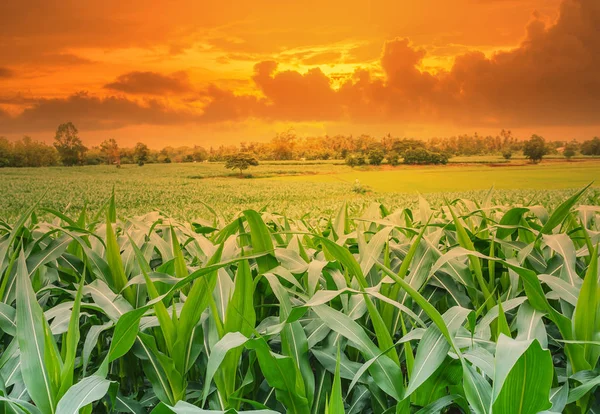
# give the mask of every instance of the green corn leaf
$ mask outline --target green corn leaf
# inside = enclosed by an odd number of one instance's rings
[[[75,365],[76,352],[80,337],[80,313],[82,294],[84,282],[84,278],[82,277],[79,285],[73,306],[65,342],[63,344],[63,354],[65,354],[63,369],[62,369],[60,381],[60,387],[58,395],[59,401],[61,398],[73,384],[73,380]]]
[[[574,339],[581,341],[592,341],[600,339],[600,320],[599,316],[600,300],[600,285],[598,282],[598,245],[596,245],[592,253],[591,260],[586,273],[583,284],[580,290],[573,320],[573,329]],[[592,367],[596,366],[600,353],[600,347],[589,344],[583,345],[583,352],[586,360]]]
[[[29,395],[42,412],[55,414],[56,405],[56,396],[57,390],[51,379],[51,374],[47,369],[45,355],[46,348],[45,337],[47,322],[38,303],[29,278],[23,250],[20,252],[17,270],[17,306],[16,310],[17,326],[17,335],[20,352],[20,370]]]
[[[130,288],[125,288],[128,282],[124,269],[119,247],[116,236],[112,227],[112,223],[108,213],[107,215],[106,224],[106,260],[110,269],[112,286],[115,292],[119,292],[124,289],[123,295],[128,301],[128,302],[133,304],[135,302],[133,292]]]
[[[541,229],[538,237],[541,237],[542,234],[551,234],[554,228],[561,224],[565,218],[570,212],[584,192],[593,184],[591,183],[576,193],[568,199],[559,205],[553,212],[548,220]]]
[[[537,341],[517,341],[501,335],[498,341],[496,356],[496,370],[494,380],[492,406],[494,414],[536,414],[551,407],[549,398],[554,368],[549,350],[543,350]]]
[[[94,402],[99,400],[105,396],[111,386],[112,382],[99,376],[93,375],[92,376],[85,378],[68,389],[57,405],[56,414],[79,414],[82,408]]]
[[[342,391],[340,373],[340,350],[338,345],[337,354],[336,365],[333,384],[331,393],[329,398],[328,411],[326,411],[330,414],[345,414],[344,401],[342,395]]]

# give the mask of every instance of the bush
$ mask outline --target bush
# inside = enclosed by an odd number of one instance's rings
[[[531,140],[526,141],[523,148],[523,153],[526,158],[530,159],[532,163],[538,163],[542,160],[543,156],[548,153],[548,149],[546,145],[545,140],[543,137],[536,135],[532,135]]]
[[[364,165],[366,164],[366,160],[364,155],[360,153],[354,153],[349,155],[348,155],[345,160],[345,161],[347,165],[352,167]]]
[[[394,151],[391,151],[387,156],[387,161],[389,165],[395,166],[399,165],[400,161],[400,158],[398,153]]]
[[[570,144],[567,144],[564,149],[563,154],[564,157],[568,160],[570,160],[576,153],[574,145]]]
[[[448,157],[446,154],[429,151],[425,149],[420,148],[406,150],[404,154],[403,160],[404,164],[418,165],[431,164],[446,164],[448,161]]]
[[[596,137],[595,136],[592,140],[588,140],[583,142],[581,145],[581,154],[584,155],[590,155],[588,156],[596,155],[600,155],[600,138]]]
[[[385,157],[385,155],[383,151],[379,149],[375,149],[370,151],[369,152],[369,164],[372,165],[380,165]]]
[[[503,151],[502,155],[504,159],[509,160],[512,158],[512,151],[510,150],[507,150]]]

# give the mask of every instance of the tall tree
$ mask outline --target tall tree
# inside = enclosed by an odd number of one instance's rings
[[[54,145],[59,154],[62,163],[66,166],[71,166],[83,163],[84,156],[87,149],[83,144],[81,140],[78,136],[78,131],[71,121],[60,125],[59,125],[56,132]]]
[[[538,163],[542,160],[543,156],[547,154],[547,149],[545,140],[543,137],[533,134],[530,140],[526,141],[523,147],[523,154],[534,163]]]
[[[149,153],[150,152],[148,147],[145,143],[138,142],[135,147],[134,150],[134,161],[140,166],[142,166],[148,161]]]
[[[11,166],[12,160],[13,146],[11,142],[6,138],[0,135],[0,167],[7,167]]]
[[[116,140],[111,138],[103,141],[100,146],[100,150],[106,161],[108,165],[115,164],[120,165],[120,150],[116,141]]]

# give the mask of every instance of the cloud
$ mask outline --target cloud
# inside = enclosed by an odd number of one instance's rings
[[[182,72],[178,72],[170,75],[165,75],[155,72],[145,71],[147,72],[134,71],[119,76],[114,82],[106,84],[104,87],[108,89],[124,92],[130,94],[160,95],[167,94],[182,94],[190,92],[192,88],[186,73]]]
[[[13,76],[14,74],[14,72],[13,71],[9,69],[4,67],[0,67],[0,78],[9,78]]]
[[[39,99],[18,115],[14,117],[0,116],[0,134],[36,132],[53,130],[59,123],[71,121],[81,129],[90,130],[105,130],[116,129],[130,125],[166,125],[191,122],[199,118],[193,112],[185,110],[175,110],[156,100],[133,101],[124,97],[110,96],[102,98],[90,95],[85,92],[80,92],[65,98]]]
[[[265,98],[262,107],[249,112],[269,119],[293,121],[327,120],[331,121],[392,122],[442,122],[472,126],[581,125],[598,124],[597,113],[600,113],[600,78],[597,73],[600,62],[600,3],[595,0],[564,0],[556,24],[549,25],[535,16],[526,28],[526,35],[519,47],[488,56],[478,51],[471,51],[457,57],[451,69],[433,73],[420,68],[427,55],[426,51],[411,44],[408,39],[398,38],[386,42],[381,53],[380,66],[382,77],[376,70],[358,69],[338,88],[334,87],[333,79],[317,68],[302,72],[291,70],[278,71],[278,62],[264,61],[256,64],[252,79]],[[231,104],[237,99],[247,99],[242,96],[230,96]]]
[[[428,56],[426,49],[415,46],[408,38],[394,38],[384,43],[378,62],[345,74],[327,74],[319,68],[296,70],[281,69],[287,58],[281,53],[281,61],[265,60],[255,64],[250,80],[254,89],[217,84],[202,88],[194,87],[183,72],[167,75],[156,72],[131,72],[123,74],[104,88],[135,95],[170,95],[168,101],[156,99],[134,100],[123,97],[108,96],[103,98],[85,94],[77,94],[64,98],[42,99],[26,103],[24,112],[16,117],[0,117],[0,134],[6,130],[54,128],[58,123],[71,120],[79,126],[94,129],[106,129],[138,124],[223,123],[257,119],[269,122],[339,122],[369,124],[440,124],[466,127],[511,128],[546,125],[598,125],[600,109],[600,77],[596,74],[600,64],[600,3],[596,0],[563,0],[557,20],[552,25],[535,15],[526,27],[524,38],[518,47],[490,55],[474,50],[459,55],[447,70],[428,71],[424,69]],[[292,57],[298,61],[313,59],[314,64],[339,57],[339,54],[324,56],[316,51]],[[370,43],[343,52],[341,59],[373,54]]]

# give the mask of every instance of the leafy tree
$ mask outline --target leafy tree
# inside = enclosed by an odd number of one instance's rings
[[[12,148],[12,144],[7,138],[0,136],[0,167],[7,167],[11,166]]]
[[[193,161],[200,162],[201,162],[207,159],[208,155],[207,151],[202,147],[200,146],[194,146],[192,154],[191,153]]]
[[[512,157],[512,151],[509,149],[507,149],[502,152],[503,159],[504,158],[506,160],[510,160]]]
[[[62,163],[66,166],[71,166],[81,164],[84,159],[84,156],[87,150],[78,136],[78,129],[70,122],[66,123],[60,124],[56,132],[54,146],[57,150]]]
[[[280,160],[291,160],[293,157],[294,149],[297,141],[297,137],[295,132],[292,128],[287,131],[282,133],[275,134],[277,135],[271,141],[271,145],[272,149],[273,159]]]
[[[386,155],[387,161],[390,165],[395,166],[397,166],[398,165],[400,161],[399,160],[400,157],[398,153],[394,151],[391,151]]]
[[[385,157],[385,156],[384,152],[380,149],[373,149],[368,152],[369,163],[371,165],[380,165]]]
[[[576,153],[576,146],[570,143],[566,145],[563,152],[564,157],[568,159],[566,160],[571,160],[571,159]]]
[[[148,160],[149,154],[150,152],[148,147],[145,143],[138,142],[135,147],[134,150],[134,160],[139,166],[143,166]]]
[[[448,156],[445,154],[431,151],[421,148],[416,148],[405,151],[403,159],[404,164],[446,164],[448,160]]]
[[[425,148],[425,142],[420,140],[403,138],[405,139],[394,141],[392,145],[392,150],[401,155],[408,150],[421,148]]]
[[[523,152],[526,158],[530,159],[534,163],[538,163],[542,160],[543,156],[547,154],[548,151],[546,145],[545,140],[543,137],[533,134],[530,140],[526,141],[523,147]]]
[[[365,156],[361,153],[353,153],[346,156],[345,161],[347,165],[352,167],[364,165],[366,164]]]
[[[102,142],[100,146],[100,150],[102,154],[106,161],[106,163],[110,165],[115,163],[120,167],[120,151],[116,140],[111,138]]]
[[[54,148],[42,142],[33,140],[30,136],[24,136],[23,138],[15,142],[13,148],[12,165],[18,167],[37,167],[48,166],[57,164],[57,153]]]
[[[228,157],[225,164],[225,168],[233,170],[240,170],[240,176],[242,176],[244,170],[248,169],[251,166],[258,166],[259,164],[258,160],[256,159],[254,155],[247,153],[242,152]]]
[[[592,140],[588,140],[583,142],[581,145],[581,154],[586,155],[600,155],[600,138],[595,136]]]

